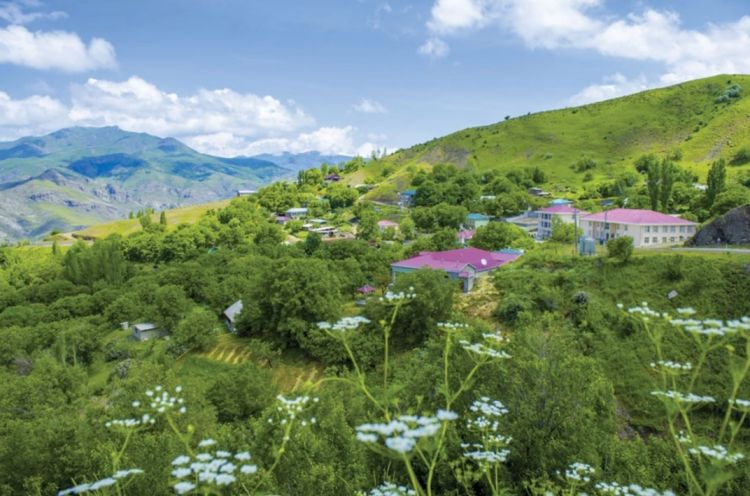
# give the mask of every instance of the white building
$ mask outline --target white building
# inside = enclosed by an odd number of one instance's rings
[[[634,247],[646,247],[670,245],[683,243],[695,233],[696,223],[675,216],[649,210],[629,209],[620,208],[584,216],[581,220],[581,226],[585,235],[601,242],[605,242],[610,239],[626,236],[632,237]]]
[[[577,209],[568,204],[559,204],[538,210],[537,230],[536,237],[539,240],[547,239],[552,235],[553,219],[558,218],[562,223],[573,223],[576,215],[580,224],[581,217],[588,215],[588,212]]]

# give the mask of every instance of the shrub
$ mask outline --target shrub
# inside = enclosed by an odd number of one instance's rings
[[[737,151],[734,155],[731,161],[731,165],[742,165],[750,163],[750,147],[744,146]]]
[[[623,236],[607,241],[607,246],[608,256],[618,260],[624,264],[628,262],[632,255],[633,251],[633,238],[628,236]]]

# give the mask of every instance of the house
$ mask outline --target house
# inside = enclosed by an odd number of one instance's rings
[[[303,207],[304,208],[291,208],[285,211],[285,216],[291,219],[303,218],[307,216],[308,209]]]
[[[584,216],[580,219],[584,235],[603,243],[610,239],[626,236],[631,236],[635,247],[645,247],[662,246],[684,242],[694,234],[696,229],[696,223],[686,220],[674,215],[670,215],[650,210],[619,208]]]
[[[225,324],[230,332],[236,332],[236,325],[237,319],[243,308],[243,304],[242,300],[238,300],[226,309],[223,313]]]
[[[276,216],[275,220],[277,224],[285,225],[285,224],[291,220],[293,220],[291,218],[285,215],[281,215],[283,216]]]
[[[497,268],[518,258],[521,254],[517,252],[492,252],[470,247],[438,252],[424,251],[411,258],[392,263],[391,267],[392,275],[394,282],[398,274],[411,272],[424,268],[444,271],[448,277],[461,281],[464,292],[470,292],[477,278],[485,275]]]
[[[468,242],[468,241],[472,239],[476,231],[472,230],[459,230],[456,235],[458,240],[460,244],[465,246]]]
[[[377,222],[380,233],[384,232],[389,228],[393,228],[391,229],[398,230],[399,228],[399,224],[395,222],[387,220],[381,220]]]
[[[329,174],[324,177],[324,181],[328,183],[341,181],[341,177],[338,173],[334,172]]]
[[[565,205],[573,204],[572,203],[572,201],[567,199],[558,198],[550,201],[550,206]]]
[[[403,191],[399,193],[399,205],[403,207],[410,207],[413,205],[414,199],[416,195],[416,189],[409,189]]]
[[[580,222],[581,217],[589,213],[578,209],[568,204],[558,204],[538,210],[537,229],[536,239],[541,240],[548,239],[552,233],[553,222],[555,218],[564,223],[569,223]]]
[[[529,210],[518,216],[504,218],[503,220],[514,225],[521,228],[531,236],[536,237],[538,230],[538,220],[539,216],[538,212]]]
[[[133,332],[132,334],[133,338],[139,341],[144,341],[157,338],[163,337],[166,333],[159,329],[157,325],[152,323],[142,323],[133,325]]]
[[[238,190],[236,191],[236,195],[237,197],[246,196],[250,196],[255,194],[258,192],[255,190]]]
[[[533,187],[528,189],[528,193],[533,196],[540,197],[547,197],[551,194],[537,187]]]
[[[364,295],[368,295],[376,291],[376,288],[368,284],[365,284],[365,285],[357,289],[358,292]]]
[[[476,229],[483,226],[488,224],[492,217],[483,214],[477,213],[471,213],[467,215],[466,222],[466,226],[470,229]]]

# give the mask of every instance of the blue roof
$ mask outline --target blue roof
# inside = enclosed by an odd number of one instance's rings
[[[492,218],[488,216],[483,214],[477,213],[469,213],[467,217],[468,220],[489,220]]]
[[[402,195],[409,196],[413,196],[416,194],[416,190],[414,189],[407,189],[400,193]]]
[[[564,205],[572,203],[570,200],[564,199],[555,199],[550,202],[550,205]]]

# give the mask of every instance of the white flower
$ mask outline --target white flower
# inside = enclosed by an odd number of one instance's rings
[[[716,401],[712,396],[700,396],[693,393],[684,394],[677,391],[667,390],[669,391],[654,391],[650,394],[657,396],[671,399],[678,402],[685,403],[711,403]]]
[[[196,485],[192,483],[183,481],[178,483],[173,486],[177,494],[181,495],[189,492],[196,488]]]
[[[415,447],[416,443],[413,438],[401,437],[394,437],[392,438],[387,438],[385,441],[385,446],[394,451],[404,454],[409,452]]]
[[[207,447],[212,446],[216,444],[216,441],[210,438],[208,438],[199,442],[198,446],[201,447]]]
[[[255,474],[257,471],[257,466],[255,465],[242,465],[240,469],[240,472],[244,474]]]
[[[459,417],[458,416],[455,412],[438,409],[437,413],[436,414],[436,418],[441,421],[451,421],[455,420]]]
[[[172,476],[179,479],[182,478],[189,476],[192,472],[190,468],[177,468],[172,471]]]
[[[244,452],[240,452],[234,455],[237,460],[243,461],[251,460],[251,456],[249,452],[245,451]]]

